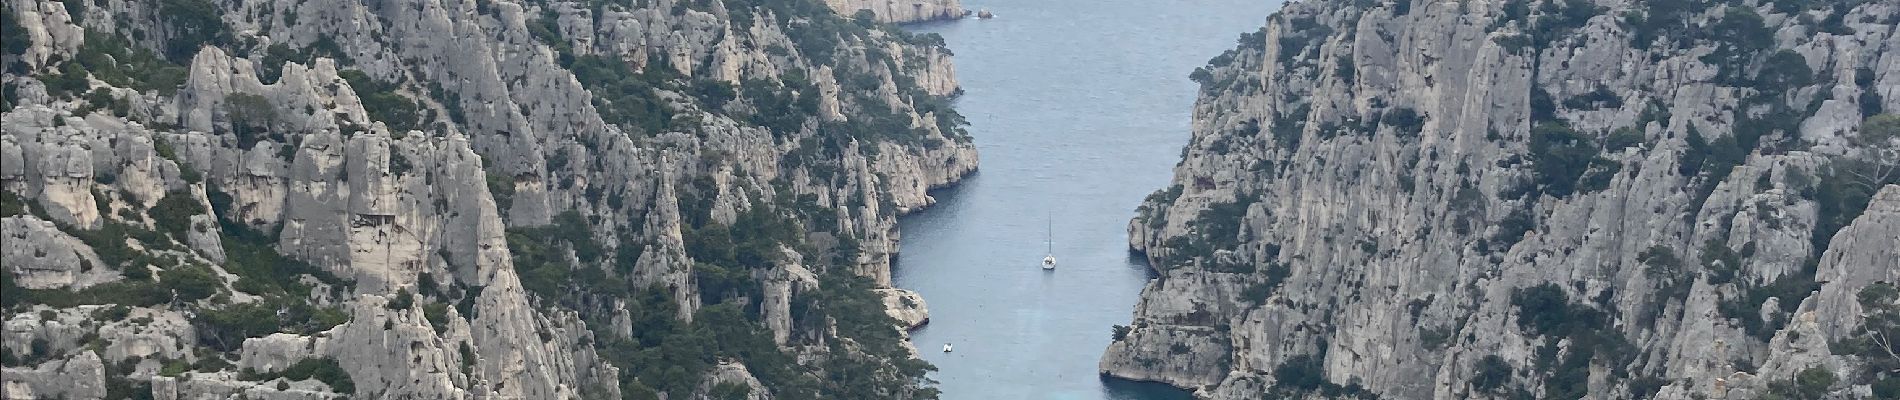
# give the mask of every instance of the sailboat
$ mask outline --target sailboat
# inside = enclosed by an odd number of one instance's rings
[[[1056,267],[1056,261],[1053,255],[1053,226],[1052,217],[1050,217],[1048,225],[1048,236],[1046,240],[1048,247],[1047,254],[1043,260],[1042,258],[1042,269],[1047,270],[1054,270]]]

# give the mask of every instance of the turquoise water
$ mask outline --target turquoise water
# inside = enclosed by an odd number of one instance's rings
[[[1227,0],[1048,0],[984,3],[965,1],[966,8],[992,10],[998,17],[910,26],[913,31],[941,33],[956,54],[957,73],[966,92],[956,104],[969,121],[982,157],[981,171],[959,186],[936,193],[939,205],[901,220],[904,237],[894,285],[920,292],[928,302],[933,322],[913,335],[925,358],[941,369],[933,374],[945,399],[1172,399],[1188,396],[1163,385],[1100,379],[1096,363],[1109,342],[1112,324],[1127,324],[1141,288],[1151,276],[1143,261],[1127,252],[1125,225],[1142,197],[1166,185],[1189,134],[1189,119],[1196,88],[1186,75],[1235,43],[1240,33],[1256,30],[1279,2]],[[1052,219],[1058,271],[1039,270],[1048,224]],[[939,351],[946,342],[956,345],[953,354]]]

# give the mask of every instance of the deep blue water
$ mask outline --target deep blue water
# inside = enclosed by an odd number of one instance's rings
[[[1235,45],[1240,33],[1256,30],[1279,4],[1279,0],[1046,0],[966,2],[967,9],[991,9],[998,17],[909,26],[912,31],[941,33],[956,54],[957,73],[965,91],[956,106],[969,119],[982,159],[980,171],[959,186],[936,193],[939,205],[901,220],[904,237],[894,285],[921,292],[929,304],[932,322],[912,337],[925,358],[941,370],[933,374],[945,399],[1170,399],[1186,397],[1185,393],[1160,385],[1101,379],[1096,364],[1110,340],[1111,325],[1129,323],[1140,289],[1151,276],[1144,263],[1127,252],[1125,226],[1142,197],[1166,184],[1189,134],[1189,118],[1197,87],[1186,76],[1208,59]],[[1044,253],[1045,225],[1052,219],[1058,270],[1046,273],[1037,267]],[[953,354],[940,351],[945,342],[956,345]]]

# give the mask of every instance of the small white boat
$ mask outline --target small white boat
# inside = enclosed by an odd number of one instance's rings
[[[1053,232],[1052,215],[1049,219],[1048,233],[1048,237],[1046,240],[1048,247],[1048,253],[1042,261],[1041,268],[1045,270],[1054,270],[1056,267],[1056,261],[1053,255]]]
[[[950,344],[946,343],[943,348],[943,352],[948,353],[953,351],[952,347]]]

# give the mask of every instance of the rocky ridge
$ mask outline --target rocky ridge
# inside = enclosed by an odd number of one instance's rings
[[[844,15],[855,15],[860,9],[871,12],[874,19],[881,22],[900,23],[920,22],[961,18],[969,14],[961,7],[960,0],[916,0],[906,1],[884,0],[825,0],[826,5]]]
[[[1528,1],[1315,1],[1290,2],[1262,28],[1191,76],[1202,84],[1189,143],[1172,185],[1147,199],[1129,227],[1131,244],[1163,274],[1145,289],[1131,325],[1119,328],[1100,365],[1104,375],[1189,387],[1200,398],[1660,398],[1664,399],[1887,398],[1900,395],[1890,345],[1867,345],[1869,334],[1894,331],[1892,284],[1900,281],[1900,179],[1894,175],[1900,107],[1900,4],[1889,0],[1828,2],[1560,0]]]
[[[746,398],[930,398],[924,363],[911,358],[877,288],[887,287],[897,215],[932,204],[927,190],[953,183],[976,167],[976,154],[946,98],[957,91],[950,55],[939,39],[842,17],[818,2],[406,0],[398,1],[95,1],[5,0],[0,144],[0,233],[5,234],[5,397],[320,398],[708,398],[742,392]]]

